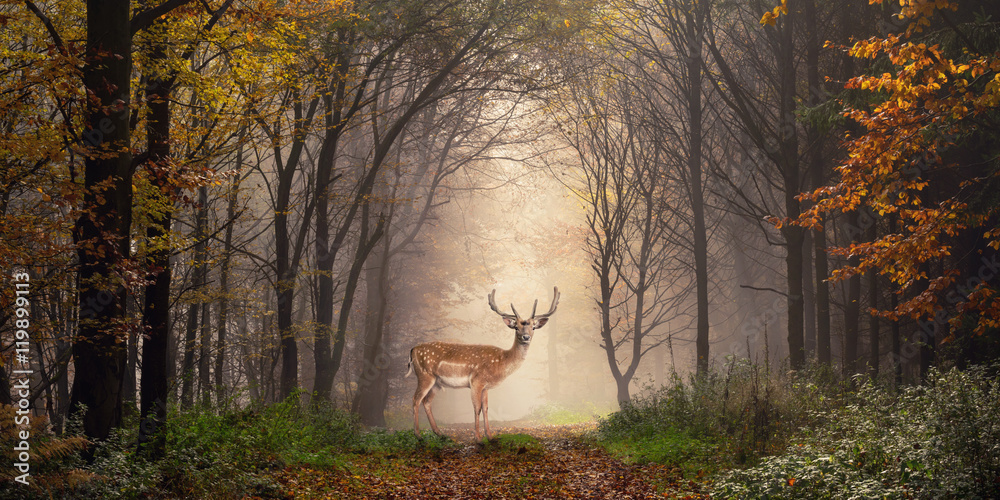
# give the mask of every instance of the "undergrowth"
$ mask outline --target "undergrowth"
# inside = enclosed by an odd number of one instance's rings
[[[924,384],[897,388],[861,376],[845,383],[836,382],[828,371],[812,369],[792,375],[777,375],[745,361],[729,362],[724,372],[684,381],[677,378],[667,386],[630,402],[600,422],[594,439],[615,455],[637,462],[656,462],[680,467],[689,476],[713,475],[713,498],[754,499],[843,499],[866,498],[907,499],[1000,499],[1000,379],[997,367],[930,372]]]
[[[361,456],[432,453],[455,443],[435,435],[416,436],[411,432],[364,431],[351,414],[323,404],[302,406],[294,396],[281,403],[223,410],[199,408],[170,412],[165,431],[165,454],[152,461],[137,451],[137,424],[128,421],[106,441],[96,445],[92,462],[84,462],[77,453],[87,441],[73,435],[58,438],[40,428],[35,436],[45,436],[32,444],[41,454],[50,449],[53,457],[32,456],[33,464],[41,464],[41,470],[32,470],[30,488],[6,479],[0,485],[0,498],[243,498],[248,496],[262,498],[284,498],[285,494],[271,479],[274,471],[290,466],[306,466],[311,468],[353,470],[352,462]],[[4,428],[4,439],[14,435]]]
[[[618,411],[600,421],[596,435],[597,441],[611,452],[635,462],[657,462],[681,467],[687,473],[701,475],[723,469],[756,463],[760,458],[783,448],[789,433],[811,420],[807,410],[824,407],[832,402],[829,395],[837,393],[830,378],[823,370],[813,370],[795,377],[779,377],[772,374],[763,366],[738,359],[730,359],[723,372],[684,380],[675,375],[670,384],[632,400]]]
[[[850,394],[843,406],[831,410],[814,412],[819,425],[799,431],[795,442],[780,454],[766,458],[754,467],[728,472],[715,484],[718,498],[821,499],[877,498],[896,499],[1000,499],[1000,382],[995,369],[978,367],[964,371],[930,372],[924,385],[905,387],[897,391],[862,380],[858,389]]]

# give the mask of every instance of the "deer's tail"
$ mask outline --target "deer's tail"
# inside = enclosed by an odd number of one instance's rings
[[[407,365],[407,372],[404,376],[404,378],[409,376],[414,373],[413,366],[413,350],[411,349]]]

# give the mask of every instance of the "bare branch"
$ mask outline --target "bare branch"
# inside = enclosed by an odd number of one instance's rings
[[[63,40],[47,15],[46,15],[30,0],[25,0],[25,4],[28,9],[42,22],[53,41],[54,44],[64,56],[68,54],[63,41]]]
[[[191,2],[191,0],[167,0],[156,6],[137,13],[130,19],[130,31],[131,35],[135,35],[139,30],[147,28],[158,18],[181,6]]]
[[[744,288],[759,291],[770,291],[787,298],[788,297],[787,293],[768,287],[756,287],[748,285],[740,285],[740,288]]]

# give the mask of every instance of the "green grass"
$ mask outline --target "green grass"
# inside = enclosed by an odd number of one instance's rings
[[[595,404],[591,402],[583,402],[573,405],[568,405],[556,403],[547,403],[534,408],[526,419],[549,425],[567,425],[591,422],[610,413],[607,409],[600,408]]]
[[[424,432],[418,437],[410,430],[389,431],[384,429],[375,429],[368,432],[362,433],[350,449],[357,453],[389,453],[412,452],[435,452],[448,447],[456,446],[457,442],[446,436],[442,436],[429,432]]]
[[[611,453],[628,461],[642,464],[651,462],[672,465],[681,468],[686,476],[698,473],[710,467],[717,453],[718,445],[706,440],[693,437],[683,431],[669,427],[665,427],[658,432],[644,436],[629,436],[603,441],[605,449]]]

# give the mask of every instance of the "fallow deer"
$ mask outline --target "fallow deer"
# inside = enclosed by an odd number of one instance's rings
[[[491,438],[488,417],[488,390],[498,385],[521,365],[526,356],[534,331],[543,327],[556,310],[560,296],[558,288],[554,286],[554,297],[549,311],[541,315],[535,315],[538,299],[534,301],[531,317],[522,320],[511,303],[512,314],[501,312],[494,302],[495,289],[487,296],[490,309],[500,315],[506,325],[516,332],[513,346],[506,350],[490,345],[476,345],[436,342],[420,344],[411,349],[407,374],[416,373],[418,383],[413,399],[414,432],[419,436],[419,423],[418,416],[419,406],[423,405],[433,432],[440,435],[431,408],[431,402],[436,392],[443,387],[454,388],[471,388],[475,422],[475,438],[480,441],[479,417],[482,413],[486,438]]]

